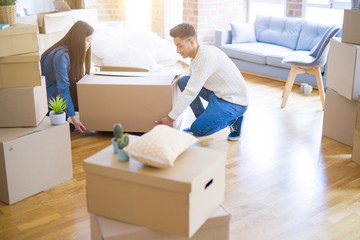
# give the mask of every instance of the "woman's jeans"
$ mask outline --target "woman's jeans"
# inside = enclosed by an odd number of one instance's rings
[[[243,115],[247,109],[247,106],[242,106],[228,102],[222,99],[215,96],[214,92],[211,91],[203,87],[198,95],[190,105],[193,112],[196,117],[196,119],[191,126],[191,130],[194,136],[205,136],[210,135],[232,124],[237,120],[238,128],[240,134]],[[184,91],[190,76],[182,76],[178,81],[178,85],[181,91]],[[200,97],[209,102],[206,110],[201,101]]]

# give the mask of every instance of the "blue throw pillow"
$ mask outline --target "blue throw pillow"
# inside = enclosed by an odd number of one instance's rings
[[[230,23],[232,34],[232,44],[241,43],[256,42],[255,33],[253,24],[238,24]]]

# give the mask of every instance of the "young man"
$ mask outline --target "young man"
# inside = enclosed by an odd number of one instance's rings
[[[170,36],[172,37],[177,48],[177,52],[184,58],[191,57],[190,72],[190,76],[184,76],[178,80],[178,86],[182,92],[169,115],[155,122],[159,124],[164,124],[173,127],[173,122],[189,105],[197,118],[192,124],[190,129],[194,136],[206,136],[214,133],[230,125],[230,133],[227,139],[231,141],[240,140],[241,127],[243,119],[249,100],[248,93],[244,79],[239,70],[231,60],[217,47],[204,45],[199,45],[197,41],[196,31],[191,24],[183,23],[176,26],[170,30]],[[208,107],[205,109],[200,99],[200,97],[208,101]]]

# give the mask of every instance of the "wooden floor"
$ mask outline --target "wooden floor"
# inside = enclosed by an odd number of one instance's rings
[[[230,234],[232,240],[245,239],[282,239],[287,240],[302,239],[360,239],[360,166],[351,161],[351,148],[328,138],[322,136],[322,125],[323,113],[318,92],[314,91],[309,97],[300,94],[299,86],[294,86],[285,109],[281,109],[281,94],[285,83],[251,76],[245,75],[251,95],[249,108],[246,114],[241,141],[229,143],[226,139],[229,130],[225,129],[211,136],[200,140],[202,146],[227,151],[226,180],[226,192],[224,204],[232,213]],[[74,176],[73,180],[9,206],[0,202],[0,239],[90,239],[89,216],[86,208],[85,175],[82,165],[83,160],[110,144],[111,133],[89,132],[83,135],[76,133],[71,133]]]

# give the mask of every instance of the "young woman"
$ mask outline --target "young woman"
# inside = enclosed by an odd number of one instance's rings
[[[42,75],[45,76],[46,81],[47,93],[48,98],[52,97],[55,98],[58,94],[66,100],[67,107],[66,111],[67,117],[70,117],[76,129],[77,130],[82,133],[86,131],[85,127],[76,116],[74,112],[78,110],[76,84],[84,75],[90,73],[91,57],[91,43],[93,36],[94,29],[90,25],[83,21],[77,21],[71,28],[63,38],[43,53],[41,57],[41,61]]]

